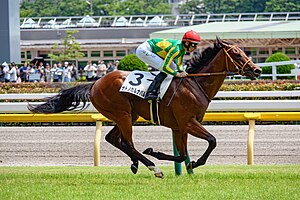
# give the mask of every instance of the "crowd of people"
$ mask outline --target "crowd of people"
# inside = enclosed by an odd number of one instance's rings
[[[76,81],[80,78],[82,80],[93,81],[98,79],[104,76],[104,75],[117,69],[118,61],[114,62],[108,62],[106,65],[103,60],[99,60],[97,65],[95,62],[93,65],[92,61],[88,61],[87,65],[83,67],[79,68],[74,63],[68,62],[60,63],[54,63],[51,67],[49,63],[40,62],[32,63],[24,62],[20,68],[13,62],[9,64],[6,62],[2,63],[0,70],[0,82],[12,82],[16,83],[27,82],[72,82]]]

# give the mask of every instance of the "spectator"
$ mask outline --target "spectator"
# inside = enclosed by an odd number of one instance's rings
[[[19,70],[21,81],[22,82],[28,82],[28,67],[29,69],[28,64],[27,62],[24,62],[23,66],[21,66]]]
[[[61,80],[60,81],[60,76],[62,73],[62,69],[60,69],[56,63],[52,65],[54,66],[53,67],[50,71],[52,75],[53,78],[53,82],[60,82]]]
[[[52,82],[52,77],[51,68],[49,64],[50,63],[46,63],[46,66],[44,71],[45,77],[45,81],[49,83]]]
[[[4,66],[3,69],[3,73],[5,74],[4,77],[6,83],[9,82],[10,82],[10,74],[9,73],[10,69],[9,65],[5,62],[1,65]]]
[[[119,61],[117,59],[114,64],[115,66],[115,70],[119,69],[118,68]]]
[[[71,81],[74,82],[72,81],[77,81],[78,79],[78,70],[77,66],[73,63],[71,65]]]
[[[57,66],[58,70],[56,72],[59,79],[58,83],[59,82],[62,82],[63,80],[63,70],[62,63],[59,62]]]
[[[71,80],[71,63],[66,62],[64,63],[65,65],[63,69],[63,82],[70,82]]]
[[[39,82],[40,80],[41,74],[40,76],[39,70],[38,70],[36,65],[32,63],[31,64],[30,70],[28,70],[29,80],[29,82]]]
[[[93,80],[95,76],[95,71],[97,70],[96,65],[95,63],[94,66],[90,60],[87,65],[84,69],[84,70],[86,73],[87,81],[93,81]]]
[[[111,62],[109,62],[108,65],[107,69],[107,73],[109,73],[116,70],[116,66]]]
[[[14,62],[11,63],[11,68],[9,72],[8,72],[10,75],[10,82],[16,83],[17,81],[18,76],[17,75],[17,68]]]
[[[0,69],[0,82],[4,82],[4,77],[5,75],[3,71],[3,67],[1,64]]]
[[[107,70],[107,67],[103,60],[99,60],[98,62],[97,71],[97,79],[99,79],[105,75]]]
[[[44,67],[43,62],[40,62],[38,67],[37,68],[37,72],[40,76],[39,82],[43,82],[45,79],[44,75],[45,76],[44,74],[45,72],[44,71]]]

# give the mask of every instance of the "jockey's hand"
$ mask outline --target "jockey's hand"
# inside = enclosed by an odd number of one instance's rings
[[[183,71],[183,72],[178,73],[177,72],[176,77],[186,77],[188,75],[187,72]]]

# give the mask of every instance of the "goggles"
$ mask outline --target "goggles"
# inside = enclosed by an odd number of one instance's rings
[[[197,47],[198,45],[198,43],[194,43],[190,42],[190,46],[193,47]]]

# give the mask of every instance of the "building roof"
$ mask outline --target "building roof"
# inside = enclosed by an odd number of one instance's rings
[[[254,22],[252,21],[250,22],[215,22],[204,24],[179,28],[171,29],[162,31],[154,32],[150,34],[150,38],[162,38],[181,39],[182,35],[187,31],[191,29],[199,33],[202,39],[207,40],[212,40],[216,38],[216,35],[222,39],[267,39],[290,38],[300,38],[300,21],[258,21]]]

